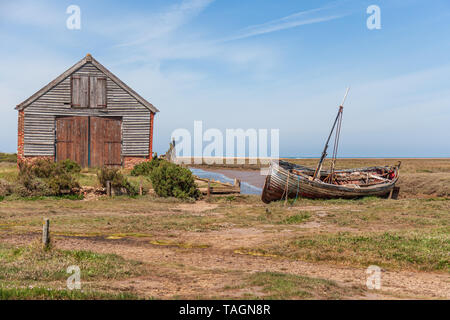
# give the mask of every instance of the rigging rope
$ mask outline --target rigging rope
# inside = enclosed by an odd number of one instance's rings
[[[342,121],[343,109],[341,109],[340,112],[337,125],[334,143],[332,159],[331,163],[330,174],[330,183],[333,183],[334,175],[335,164],[336,162],[340,136]]]
[[[297,177],[297,189],[296,196],[292,204],[296,204],[295,203],[298,197],[299,191],[299,179],[300,181],[298,174]]]

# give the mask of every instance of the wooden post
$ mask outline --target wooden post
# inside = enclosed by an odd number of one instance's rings
[[[210,199],[211,189],[210,183],[211,181],[212,180],[208,179],[207,195],[207,198]]]
[[[398,198],[399,193],[400,189],[400,187],[393,187],[393,189],[391,190],[389,195],[388,198],[389,199],[397,200]]]
[[[42,241],[42,242],[44,249],[46,249],[48,248],[50,243],[49,228],[49,220],[48,218],[44,218],[43,226]]]
[[[239,193],[241,190],[241,181],[239,179],[235,178],[234,182],[234,186],[239,188]]]
[[[107,180],[109,181],[106,181],[106,190],[107,196],[111,197],[112,194],[111,189],[111,181]]]

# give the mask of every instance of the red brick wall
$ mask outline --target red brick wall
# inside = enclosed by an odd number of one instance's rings
[[[24,112],[25,111],[21,110],[18,113],[18,140],[17,157],[17,161],[18,163],[24,160]]]
[[[23,161],[25,161],[27,163],[32,163],[38,160],[42,160],[40,159],[54,161],[54,157],[52,156],[24,156],[22,160]]]
[[[134,166],[135,165],[142,162],[149,161],[148,158],[144,157],[140,157],[124,156],[123,161],[123,167],[127,169],[132,169]]]

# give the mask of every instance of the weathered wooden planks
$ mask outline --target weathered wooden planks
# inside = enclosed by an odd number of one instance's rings
[[[90,165],[94,167],[100,167],[104,165],[113,166],[121,166],[122,162],[121,153],[121,119],[109,118],[92,117],[90,120]]]
[[[70,159],[75,161],[84,167],[88,167],[88,117],[63,117],[56,120],[57,131],[56,146],[56,160],[63,160]]]
[[[121,117],[122,117],[122,137],[121,156],[148,156],[149,152],[150,126],[150,110],[100,70],[91,63],[86,63],[73,74],[67,74],[66,78],[57,83],[49,90],[24,109],[24,156],[54,156],[55,145],[54,147],[56,123],[56,118],[60,116]],[[79,96],[71,96],[72,80],[79,78],[78,86],[83,86],[81,78],[86,76],[97,81],[95,92],[95,98],[91,108],[87,108],[89,101]],[[81,105],[77,108],[72,107],[73,103]],[[115,151],[118,146],[111,146]],[[89,82],[87,82],[87,90],[89,90]],[[87,98],[91,95],[86,93]]]
[[[56,133],[57,137],[56,146],[56,159],[59,160],[71,159],[77,162],[84,167],[90,166],[93,167],[100,167],[104,165],[113,166],[121,166],[122,162],[121,147],[122,134],[120,118],[110,118],[90,117],[76,116],[74,117],[60,117],[56,119]]]

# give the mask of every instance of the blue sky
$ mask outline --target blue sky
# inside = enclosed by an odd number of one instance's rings
[[[195,0],[161,1],[0,1],[0,109],[0,151],[15,152],[17,141],[17,112],[13,108],[89,53],[144,97],[160,109],[155,121],[154,150],[160,153],[166,151],[172,130],[179,128],[193,129],[193,120],[202,120],[204,128],[280,129],[280,155],[285,156],[319,156],[338,107],[347,86],[351,88],[345,107],[339,155],[349,157],[450,157],[450,2],[446,0],[421,1],[401,0],[273,1]],[[81,30],[66,29],[66,8],[73,3],[81,8]],[[381,8],[381,30],[370,30],[366,27],[367,7],[374,4]]]

